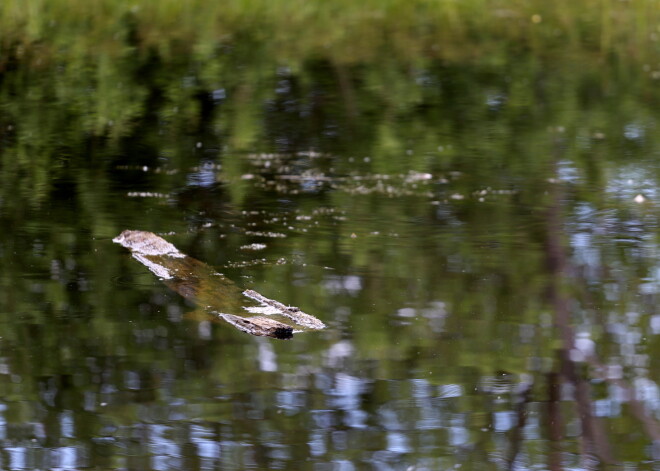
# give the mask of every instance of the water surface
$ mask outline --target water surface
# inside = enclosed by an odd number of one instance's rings
[[[134,69],[109,69],[123,80],[95,82],[95,70],[77,69],[77,78],[31,68],[5,71],[0,87],[0,221],[0,446],[0,466],[6,469],[399,469],[657,469],[659,455],[660,381],[657,359],[660,335],[658,241],[658,124],[647,83],[608,68],[597,77],[572,63],[540,63],[526,54],[507,63],[458,63],[429,58],[413,70],[388,62],[336,68],[331,60],[307,60],[297,69],[251,58],[247,66],[221,51],[216,62],[225,67],[209,76],[213,63],[183,64],[167,56],[142,57]],[[328,329],[298,334],[288,341],[254,337],[200,315],[200,306],[181,297],[111,240],[126,228],[154,232],[237,283],[320,318]]]

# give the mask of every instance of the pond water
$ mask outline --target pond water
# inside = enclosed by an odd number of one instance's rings
[[[0,353],[0,466],[4,469],[296,469],[300,470],[575,469],[660,469],[660,350],[659,136],[653,81],[612,69],[589,71],[572,62],[540,63],[526,55],[509,62],[457,64],[431,59],[413,68],[392,62],[342,67],[318,58],[296,69],[272,63],[247,69],[224,59],[201,65],[148,56],[137,65],[126,62],[99,68],[6,69],[0,82]],[[152,231],[239,285],[318,317],[328,328],[295,334],[289,341],[252,336],[209,318],[203,307],[179,295],[111,240],[125,229]]]

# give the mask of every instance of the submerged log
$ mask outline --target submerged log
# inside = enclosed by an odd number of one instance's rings
[[[290,339],[293,335],[293,329],[292,327],[277,321],[263,317],[256,316],[247,318],[228,314],[220,314],[219,316],[227,322],[240,330],[256,336],[267,336],[279,339]]]
[[[179,252],[177,248],[162,238],[150,232],[142,231],[126,230],[112,240],[131,251],[132,256],[162,280],[169,287],[186,298],[193,300],[216,320],[222,320],[242,331],[258,336],[266,336],[279,339],[290,339],[294,332],[325,329],[325,325],[318,318],[302,312],[299,308],[285,305],[277,301],[268,298],[253,290],[242,290],[230,280],[202,262]]]

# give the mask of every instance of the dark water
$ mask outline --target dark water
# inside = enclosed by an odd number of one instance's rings
[[[319,60],[296,72],[273,66],[252,82],[249,101],[238,76],[224,89],[222,73],[212,81],[155,61],[129,74],[115,95],[73,81],[70,74],[6,72],[0,88],[0,153],[0,466],[4,469],[307,469],[311,470],[658,469],[660,457],[659,312],[658,121],[647,87],[626,76],[593,74],[573,65],[566,70],[524,60],[507,66],[427,64],[423,69],[387,73],[385,69],[358,67],[338,72]],[[197,320],[198,307],[180,297],[110,240],[125,229],[151,230],[238,283],[316,316],[329,326],[325,331],[302,333],[287,341],[253,337],[223,324]]]

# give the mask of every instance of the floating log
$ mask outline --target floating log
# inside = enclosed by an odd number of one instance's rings
[[[278,339],[290,339],[294,332],[325,329],[325,324],[315,317],[303,312],[298,307],[288,306],[268,298],[253,290],[242,290],[230,280],[206,264],[182,253],[173,245],[154,233],[144,231],[126,230],[112,240],[130,250],[133,257],[158,277],[171,289],[199,305],[214,319],[220,319],[241,330],[256,336],[265,336]]]

